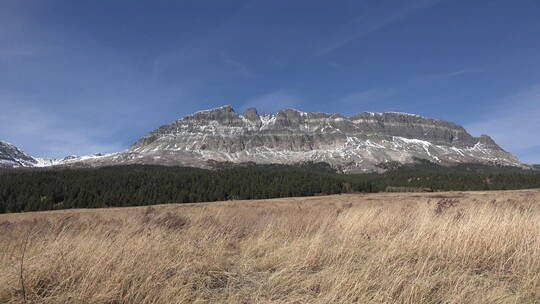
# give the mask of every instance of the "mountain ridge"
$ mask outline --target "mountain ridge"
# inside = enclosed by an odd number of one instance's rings
[[[243,114],[237,114],[231,105],[196,112],[167,125],[164,125],[144,136],[126,151],[133,153],[146,155],[146,159],[151,162],[150,157],[156,157],[162,161],[169,158],[168,153],[152,153],[166,151],[188,158],[194,157],[190,153],[199,154],[200,158],[228,162],[283,163],[294,163],[308,161],[327,162],[344,172],[372,171],[377,170],[376,164],[388,161],[412,162],[414,157],[423,158],[442,163],[477,162],[487,163],[491,162],[509,165],[521,165],[517,158],[502,149],[487,134],[476,138],[470,135],[463,127],[451,122],[428,118],[413,114],[393,112],[379,113],[362,112],[348,117],[339,114],[309,113],[291,109],[285,109],[273,114],[258,114],[255,108],[246,109]],[[403,153],[400,148],[404,148],[412,153]],[[446,156],[442,160],[439,155]]]
[[[255,108],[248,108],[241,114],[236,113],[230,104],[216,108],[199,111],[181,118],[171,123],[163,125],[142,137],[124,151],[104,155],[98,154],[60,160],[36,161],[42,166],[98,166],[122,164],[145,164],[178,165],[209,168],[216,162],[271,164],[289,164],[307,162],[326,162],[339,172],[352,173],[381,171],[379,164],[388,162],[411,163],[416,159],[424,159],[443,165],[450,165],[462,163],[478,163],[525,167],[516,157],[503,149],[489,136],[472,137],[462,126],[455,123],[408,113],[392,112],[377,113],[363,112],[349,116],[316,112],[304,112],[294,109],[284,109],[275,113],[259,114]]]

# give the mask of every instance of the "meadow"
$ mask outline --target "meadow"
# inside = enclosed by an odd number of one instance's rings
[[[210,203],[158,205],[154,206],[96,209],[78,209],[10,214],[0,214],[0,303],[540,303],[540,190],[515,191],[353,194],[260,200],[244,200]]]

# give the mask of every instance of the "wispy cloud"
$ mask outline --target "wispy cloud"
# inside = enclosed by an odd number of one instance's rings
[[[511,152],[516,154],[522,161],[534,163],[540,163],[540,84],[539,84],[523,90],[514,95],[504,99],[499,103],[490,108],[486,108],[486,114],[477,121],[465,126],[473,135],[487,134],[491,136],[504,148]]]
[[[221,55],[223,62],[228,65],[234,70],[238,72],[237,73],[246,78],[250,78],[254,76],[254,74],[252,70],[244,63],[243,63],[238,60],[234,59],[226,53],[222,52]]]
[[[176,81],[169,83],[153,81],[150,64],[141,61],[138,53],[133,54],[98,42],[93,36],[69,27],[37,26],[31,21],[32,11],[38,9],[37,0],[8,2],[37,2],[28,6],[16,5],[6,8],[3,1],[0,5],[0,139],[9,141],[35,156],[48,157],[63,157],[70,154],[86,154],[110,152],[122,150],[139,137],[165,122],[172,121],[199,107],[185,96],[189,87],[185,82]],[[16,17],[1,18],[8,15]]]
[[[412,78],[405,81],[385,86],[371,88],[361,91],[350,93],[341,99],[340,103],[347,105],[363,105],[382,102],[390,99],[418,87],[423,87],[437,81],[442,81],[472,73],[478,73],[483,71],[481,69],[469,68],[454,71],[437,73],[430,74]]]
[[[282,90],[278,90],[254,98],[250,100],[240,107],[244,110],[251,107],[255,108],[261,113],[272,113],[287,108],[293,108],[298,106],[300,101],[296,96],[286,91]]]
[[[363,1],[358,3],[362,5],[359,12],[360,16],[353,20],[338,33],[335,34],[332,39],[325,41],[325,44],[315,50],[315,56],[321,56],[341,48],[354,41],[363,37],[384,27],[394,23],[408,16],[429,8],[442,0],[415,0],[407,1],[383,0],[381,1]]]

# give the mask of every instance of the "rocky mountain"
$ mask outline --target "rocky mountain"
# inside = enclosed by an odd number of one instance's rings
[[[67,158],[62,160],[50,161],[50,165],[77,166],[95,166],[138,163],[147,164],[178,165],[208,168],[216,163],[227,162],[231,163],[292,164],[306,162],[326,162],[339,171],[348,173],[378,171],[385,162],[411,163],[418,159],[423,159],[443,165],[463,163],[477,163],[524,167],[516,157],[502,149],[488,136],[473,137],[462,127],[453,123],[406,113],[374,113],[364,112],[348,117],[339,114],[309,113],[288,109],[272,114],[260,114],[253,107],[240,114],[236,113],[231,105],[218,108],[197,112],[157,129],[143,137],[125,151],[111,154]]]
[[[93,166],[106,164],[137,163],[211,167],[212,162],[224,162],[241,163],[250,162],[266,164],[274,163],[289,164],[311,161],[316,162],[327,162],[340,171],[349,173],[379,170],[381,163],[392,161],[408,164],[418,158],[445,165],[460,163],[477,163],[519,166],[524,166],[517,158],[502,149],[488,136],[473,137],[462,127],[453,123],[406,113],[361,113],[348,117],[339,114],[309,113],[288,109],[272,114],[259,114],[253,107],[242,114],[237,114],[231,106],[224,106],[219,108],[198,112],[161,127],[143,137],[123,152],[89,158],[80,162]]]
[[[9,168],[28,167],[32,167],[37,166],[39,162],[34,158],[30,156],[13,145],[6,142],[0,141],[0,168]]]

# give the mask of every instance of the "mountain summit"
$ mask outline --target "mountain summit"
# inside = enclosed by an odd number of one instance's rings
[[[472,137],[462,126],[449,122],[412,114],[392,112],[382,113],[363,112],[349,117],[337,114],[303,112],[293,109],[287,109],[271,114],[259,114],[255,108],[248,109],[242,114],[236,113],[231,105],[194,113],[155,130],[140,139],[125,151],[111,154],[75,157],[53,163],[59,165],[76,165],[93,166],[140,163],[151,164],[192,166],[205,168],[216,162],[272,164],[291,164],[305,162],[326,162],[341,172],[352,173],[378,170],[381,163],[390,162],[410,163],[419,158],[444,165],[451,165],[461,163],[476,163],[518,166],[524,166],[516,157],[502,149],[488,136]]]

